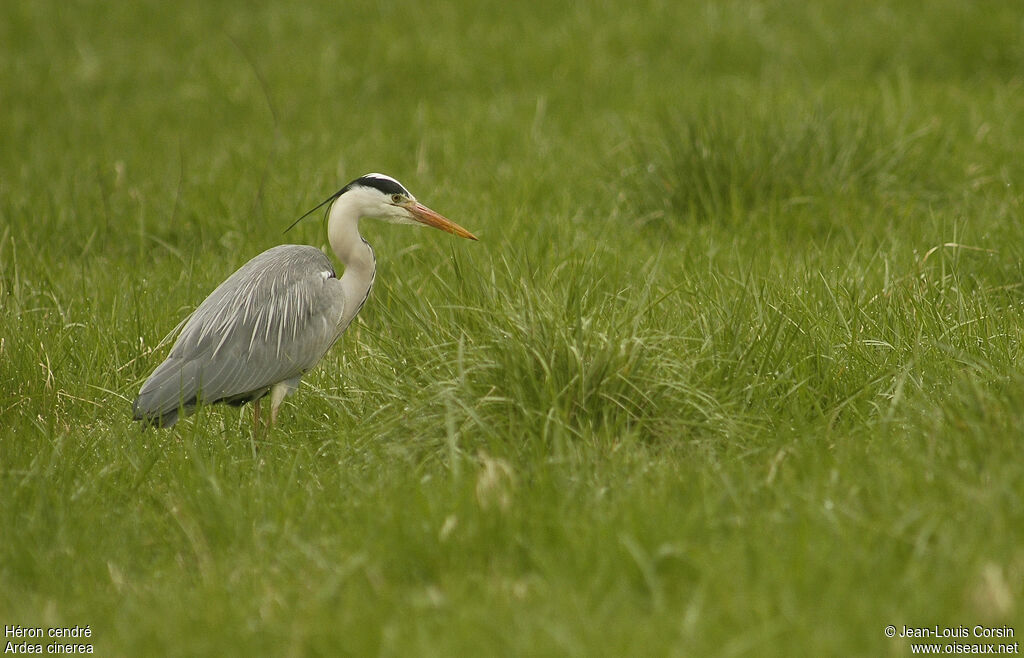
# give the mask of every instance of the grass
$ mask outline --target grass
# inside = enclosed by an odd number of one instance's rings
[[[0,624],[89,626],[103,655],[830,655],[909,655],[908,641],[884,637],[884,626],[1007,625],[1024,631],[1024,465],[1019,456],[1024,421],[1022,207],[1024,16],[1015,2],[812,3],[481,4],[435,8],[402,2],[245,6],[235,3],[6,3],[0,13],[0,585]],[[378,255],[377,286],[355,325],[287,404],[273,436],[255,453],[246,409],[209,408],[170,431],[141,431],[129,419],[129,401],[166,351],[159,342],[206,293],[256,252],[283,241],[324,243],[315,221],[283,237],[283,227],[342,183],[369,170],[391,172],[427,203],[481,236],[481,243],[363,222]]]

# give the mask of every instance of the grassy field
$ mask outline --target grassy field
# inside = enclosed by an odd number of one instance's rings
[[[1024,634],[1024,217],[1024,8],[1015,1],[762,2],[426,3],[101,3],[12,0],[0,14],[0,625],[88,626],[102,655],[674,655],[679,656],[910,655],[908,640],[886,638],[884,626],[1009,626]],[[248,409],[208,408],[169,431],[141,431],[130,419],[129,402],[168,349],[159,342],[215,285],[257,252],[284,241],[323,245],[324,227],[313,220],[283,237],[290,221],[350,179],[370,171],[390,172],[428,204],[480,236],[480,243],[366,221],[362,231],[378,253],[377,287],[356,323],[283,408],[279,428],[254,451]]]

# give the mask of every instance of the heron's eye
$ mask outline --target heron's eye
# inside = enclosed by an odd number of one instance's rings
[[[397,205],[403,202],[404,198],[401,194],[392,194],[391,199],[392,203]]]

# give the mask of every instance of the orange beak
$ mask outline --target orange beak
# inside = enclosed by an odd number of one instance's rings
[[[415,220],[421,223],[464,238],[474,240],[479,240],[474,235],[462,227],[427,207],[415,201],[411,201],[407,204],[403,205],[410,213]]]

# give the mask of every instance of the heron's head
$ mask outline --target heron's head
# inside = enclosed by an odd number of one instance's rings
[[[417,201],[413,195],[400,183],[392,177],[378,173],[371,173],[353,180],[325,201],[323,205],[330,202],[335,206],[341,203],[348,213],[356,218],[372,218],[396,224],[416,225],[420,224],[430,226],[451,233],[460,237],[477,240],[473,234],[455,223]]]

